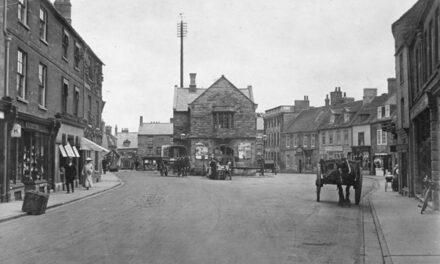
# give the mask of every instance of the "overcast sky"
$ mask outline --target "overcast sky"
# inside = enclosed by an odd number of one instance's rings
[[[172,116],[173,94],[174,85],[180,84],[180,42],[177,36],[177,24],[180,20],[179,13],[184,13],[184,20],[188,25],[188,34],[184,41],[184,84],[188,87],[190,71],[197,73],[197,86],[207,88],[223,74],[236,86],[240,88],[252,85],[258,113],[280,105],[289,105],[308,94],[312,106],[324,105],[324,96],[338,86],[351,97],[361,100],[363,88],[378,88],[379,94],[387,91],[387,78],[395,76],[394,63],[394,42],[390,25],[414,4],[416,0],[239,0],[231,1],[201,0],[71,0],[73,26],[105,64],[104,68],[103,99],[107,102],[104,109],[103,118],[107,125],[138,131],[139,116],[143,116],[144,122],[155,121],[168,122]]]

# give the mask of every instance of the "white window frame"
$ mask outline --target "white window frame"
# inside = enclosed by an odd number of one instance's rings
[[[349,113],[345,113],[344,116],[344,122],[349,122],[350,120],[350,114]]]
[[[70,41],[70,36],[67,30],[63,29],[62,40],[62,57],[66,60],[68,60],[69,47]]]
[[[303,147],[308,147],[308,137],[309,136],[305,135],[303,137]]]
[[[387,145],[387,133],[384,131],[380,129],[378,130],[377,131],[377,145]]]
[[[17,50],[17,68],[16,87],[17,93],[19,98],[26,100],[26,93],[27,95],[26,87],[27,83],[26,81],[27,75],[26,77],[27,67],[27,54],[21,50]]]
[[[290,135],[286,135],[286,148],[290,148]]]
[[[298,145],[298,135],[294,135],[294,147],[297,147]]]
[[[45,8],[40,7],[39,15],[39,19],[40,23],[39,26],[39,35],[41,40],[47,41],[47,37],[48,19],[48,14]]]
[[[386,118],[390,117],[390,105],[386,105],[385,108],[385,116]]]
[[[28,14],[27,15],[28,7],[28,0],[18,0],[17,7],[18,12],[17,16],[19,21],[25,25],[27,26],[27,22]]]
[[[315,143],[316,139],[316,135],[314,134],[312,134],[311,137],[310,142],[311,140],[311,148],[315,148],[316,142]]]
[[[382,106],[379,106],[377,109],[377,117],[378,119],[382,119]]]
[[[40,63],[38,67],[38,75],[39,85],[38,89],[39,96],[38,100],[39,102],[39,106],[44,107],[45,109],[46,105],[47,85],[47,66],[43,64]]]

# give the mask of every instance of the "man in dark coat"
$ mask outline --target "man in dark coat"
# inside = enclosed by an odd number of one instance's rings
[[[76,174],[76,168],[71,158],[69,158],[66,166],[65,167],[65,173],[66,183],[67,193],[70,193],[70,188],[69,188],[70,186],[73,194],[74,191],[74,181]]]

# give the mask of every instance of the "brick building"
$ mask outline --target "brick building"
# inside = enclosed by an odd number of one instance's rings
[[[208,88],[196,88],[195,74],[191,74],[190,86],[186,88],[175,88],[174,95],[173,117],[174,137],[174,144],[186,146],[191,157],[192,166],[196,172],[201,173],[208,157],[214,157],[219,160],[232,159],[236,165],[245,167],[256,166],[256,105],[253,98],[252,87],[238,89],[223,75]]]
[[[56,0],[54,4],[47,0],[22,1],[6,0],[7,7],[3,6],[0,20],[5,30],[0,38],[1,61],[0,88],[0,148],[3,152],[0,156],[1,200],[21,199],[26,184],[45,192],[49,189],[58,190],[62,188],[63,176],[61,168],[65,157],[73,157],[79,169],[82,165],[82,160],[89,155],[95,160],[95,169],[99,170],[101,150],[99,146],[102,139],[101,122],[101,115],[104,104],[102,97],[102,62],[71,25],[71,5],[69,0]]]
[[[140,122],[138,132],[138,158],[142,160],[143,164],[151,165],[153,161],[161,157],[162,146],[167,145],[173,145],[173,123],[161,123],[157,122],[143,123],[143,118],[141,115]]]
[[[440,76],[438,66],[440,62],[440,47],[439,42],[440,0],[419,0],[391,26],[395,42],[395,50],[396,74],[398,86],[397,91],[397,118],[396,131],[398,136],[397,141],[397,147],[400,170],[399,189],[404,195],[417,196],[423,195],[423,180],[425,176],[437,182],[440,180],[439,131],[440,85]],[[439,193],[438,189],[432,196],[433,205],[436,210],[440,208]]]

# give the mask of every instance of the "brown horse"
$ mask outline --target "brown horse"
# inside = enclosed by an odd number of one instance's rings
[[[351,202],[349,198],[350,196],[350,187],[352,186],[355,188],[360,188],[359,182],[361,177],[360,170],[360,166],[359,162],[355,161],[350,161],[346,159],[336,160],[330,160],[326,161],[322,159],[318,162],[320,163],[321,175],[323,175],[323,179],[324,183],[329,184],[333,184],[337,185],[338,192],[339,196],[339,205],[350,204]],[[346,185],[346,193],[344,198],[343,192],[342,185]],[[359,204],[358,199],[356,199],[356,204]]]

